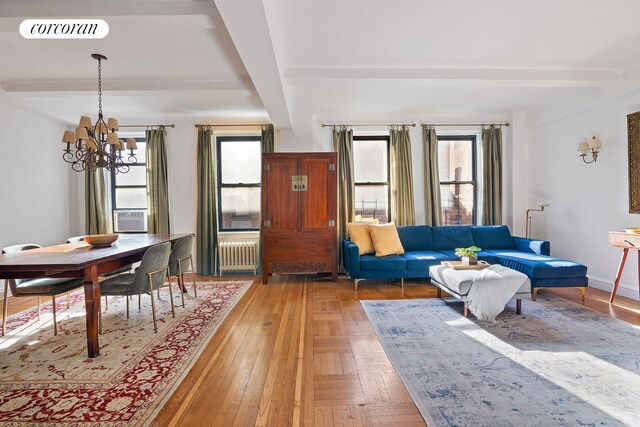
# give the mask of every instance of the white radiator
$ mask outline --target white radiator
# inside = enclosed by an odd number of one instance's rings
[[[221,276],[224,271],[248,271],[253,270],[255,276],[257,272],[257,241],[238,241],[232,242],[228,241],[226,242],[219,242],[218,245],[219,266]]]

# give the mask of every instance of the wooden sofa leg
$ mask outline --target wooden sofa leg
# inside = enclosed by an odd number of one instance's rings
[[[578,289],[580,289],[582,296],[582,302],[584,305],[586,294],[586,287],[581,287]]]
[[[401,287],[404,288],[404,278],[401,278]]]
[[[537,297],[537,294],[539,290],[539,288],[534,288],[533,291],[532,296],[532,300],[535,301],[536,301]]]
[[[358,289],[358,285],[360,281],[365,280],[363,279],[354,279],[354,290],[357,291]]]

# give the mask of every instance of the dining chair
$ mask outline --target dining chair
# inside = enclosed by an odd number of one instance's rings
[[[6,319],[8,311],[8,288],[10,288],[11,292],[14,297],[38,297],[38,302],[37,319],[40,320],[41,305],[39,300],[43,296],[52,296],[52,302],[53,321],[54,329],[54,335],[57,335],[56,302],[56,295],[74,290],[83,286],[83,279],[49,278],[31,278],[27,279],[5,279],[3,302],[2,337],[6,332]],[[6,247],[2,250],[2,254],[13,254],[32,249],[41,248],[42,246],[35,244],[23,244]],[[67,309],[69,306],[69,299],[67,299]]]
[[[114,276],[104,280],[100,284],[100,291],[102,295],[117,296],[125,296],[126,304],[126,317],[129,318],[129,296],[136,295],[149,294],[151,298],[152,312],[154,327],[154,333],[157,333],[157,328],[154,297],[152,292],[158,289],[164,285],[165,279],[169,277],[169,272],[168,263],[171,250],[171,246],[170,241],[150,247],[145,253],[140,264],[135,273],[127,273]],[[175,311],[171,287],[169,287],[172,312],[172,316],[175,317]],[[99,329],[102,334],[102,313],[100,310],[100,322]]]
[[[176,240],[169,259],[169,273],[170,277],[177,277],[178,282],[181,293],[182,307],[184,307],[184,293],[187,292],[184,282],[184,273],[192,272],[194,296],[197,298],[197,290],[196,286],[195,273],[193,269],[192,251],[193,245],[193,235],[188,235]]]
[[[118,268],[105,273],[99,275],[100,278],[106,278],[111,277],[118,274],[130,272],[132,268],[132,264],[128,264]],[[75,236],[73,237],[69,237],[66,242],[69,243],[76,243],[85,241],[84,236]],[[108,309],[108,300],[105,295],[105,309]]]

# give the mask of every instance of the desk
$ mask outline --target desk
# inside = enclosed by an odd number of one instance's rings
[[[609,232],[609,245],[623,248],[623,252],[617,272],[609,303],[613,303],[626,261],[629,250],[632,249],[638,251],[638,259],[639,263],[638,266],[639,288],[640,291],[640,234],[621,232]]]
[[[94,248],[83,242],[59,245],[30,250],[19,253],[0,255],[0,279],[12,279],[42,277],[71,278],[83,278],[84,282],[88,358],[94,358],[100,354],[98,334],[98,321],[100,309],[100,286],[98,276],[120,267],[140,261],[148,248],[156,244],[167,242],[173,242],[186,235],[155,235],[151,234],[139,235],[120,235],[118,240],[110,247]]]

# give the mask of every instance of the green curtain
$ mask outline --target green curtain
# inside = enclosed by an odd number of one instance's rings
[[[211,129],[198,129],[197,150],[197,228],[196,234],[197,262],[197,273],[201,275],[210,275],[215,274],[216,270],[217,228],[216,178],[216,158]]]
[[[106,201],[105,171],[103,168],[99,168],[93,172],[88,169],[85,173],[85,232],[87,235],[108,233],[109,229],[108,225]]]
[[[274,146],[274,129],[273,125],[269,124],[270,125],[263,126],[261,130],[261,135],[262,153],[272,153],[275,151]]]
[[[263,126],[261,130],[261,141],[262,153],[272,153],[275,151],[274,136],[274,129],[273,125],[269,124],[270,125]],[[261,273],[262,265],[262,246],[261,235],[258,240],[258,255],[257,265],[258,263],[257,271]],[[262,219],[260,223],[262,227]]]
[[[423,127],[424,178],[425,196],[425,225],[436,226],[441,226],[442,219],[441,197],[439,176],[438,153],[438,138],[434,127]]]
[[[502,132],[501,127],[492,125],[491,127],[482,129],[483,169],[483,199],[482,222],[485,225],[498,225],[502,224]]]
[[[333,128],[333,145],[334,149],[337,153],[338,193],[338,217],[337,226],[338,240],[339,268],[340,272],[344,272],[342,248],[342,241],[348,237],[347,223],[352,222],[355,216],[354,172],[353,147],[353,130],[344,126]]]
[[[399,226],[415,225],[415,215],[412,170],[411,143],[408,126],[392,127],[390,130],[391,150],[392,168],[392,185],[394,197],[393,204],[394,208],[393,217],[394,223]]]
[[[170,234],[169,210],[167,158],[166,152],[165,143],[166,133],[165,128],[146,130],[146,162],[147,184],[148,226],[148,234]]]

